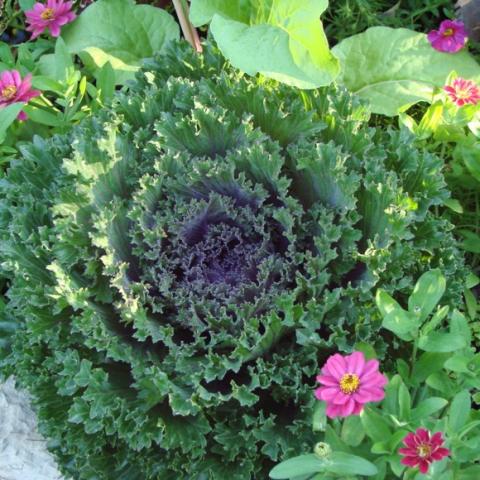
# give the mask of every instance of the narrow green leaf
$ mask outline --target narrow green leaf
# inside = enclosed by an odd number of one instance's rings
[[[399,387],[398,398],[399,403],[399,407],[400,419],[404,421],[409,421],[410,417],[411,407],[411,399],[410,394],[406,385],[402,382]]]

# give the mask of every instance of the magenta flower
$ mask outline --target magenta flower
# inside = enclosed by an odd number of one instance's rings
[[[444,86],[444,89],[450,97],[455,104],[460,107],[466,104],[470,104],[475,105],[480,101],[480,89],[473,81],[464,79],[460,77],[455,78],[451,85]]]
[[[383,388],[387,383],[387,378],[378,371],[379,363],[376,359],[366,361],[363,352],[355,352],[350,355],[344,356],[337,354],[330,356],[322,369],[322,374],[317,376],[317,380],[322,386],[315,390],[315,397],[327,403],[326,413],[329,418],[357,415],[362,411],[365,403],[383,400],[385,394]]]
[[[22,79],[18,71],[14,70],[10,71],[5,71],[0,74],[0,109],[12,104],[22,102],[26,103],[33,98],[40,95],[40,92],[31,88],[31,74],[28,74],[22,81]],[[27,116],[24,112],[20,112],[17,118],[20,120],[26,120]]]
[[[467,37],[463,22],[455,20],[443,20],[440,25],[439,30],[432,30],[427,37],[433,48],[442,52],[453,53],[457,52],[464,47]]]
[[[442,433],[438,432],[431,436],[429,431],[422,428],[418,428],[415,433],[411,433],[407,434],[403,441],[406,448],[400,448],[399,453],[405,457],[400,461],[404,465],[411,467],[419,466],[419,471],[423,474],[428,473],[429,466],[432,462],[440,460],[446,456],[450,455],[450,450],[443,447],[444,441]]]
[[[28,25],[26,29],[32,32],[31,38],[33,39],[39,36],[48,28],[53,37],[59,37],[61,28],[60,27],[72,21],[76,18],[76,14],[71,11],[72,7],[72,1],[56,0],[47,0],[47,4],[37,3],[34,4],[33,9],[25,12]]]

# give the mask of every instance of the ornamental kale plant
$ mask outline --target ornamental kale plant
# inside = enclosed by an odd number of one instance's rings
[[[375,289],[407,295],[416,278],[430,268],[440,267],[450,280],[445,302],[458,301],[463,288],[463,270],[448,223],[429,211],[447,198],[438,157],[413,149],[408,133],[370,129],[364,107],[336,86],[304,92],[274,82],[245,76],[230,67],[216,49],[208,44],[203,55],[196,55],[187,44],[172,44],[164,55],[147,63],[128,93],[119,93],[112,106],[85,120],[69,134],[27,144],[0,185],[0,244],[4,274],[10,278],[9,301],[3,314],[2,329],[16,329],[4,351],[3,371],[14,375],[34,396],[42,429],[66,474],[82,479],[265,479],[274,463],[311,447],[315,438],[310,426],[317,369],[333,351],[351,352],[355,344],[369,342],[382,357],[388,345],[396,346],[390,332],[378,335],[382,319],[375,305]]]

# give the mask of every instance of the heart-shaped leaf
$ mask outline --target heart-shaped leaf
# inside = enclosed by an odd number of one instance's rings
[[[308,89],[330,84],[339,73],[339,63],[329,50],[327,38],[324,33],[320,17],[328,5],[328,0],[230,0],[226,2],[218,0],[192,0],[190,18],[194,25],[199,26],[211,21],[210,30],[222,52],[234,66],[250,75],[259,73],[287,84]]]
[[[439,52],[432,48],[425,34],[402,28],[395,29],[387,27],[372,27],[362,33],[346,38],[331,50],[341,60],[342,72],[339,80],[345,84],[348,89],[369,101],[373,112],[393,116],[398,114],[399,110],[421,101],[431,102],[434,89],[443,87],[450,73],[455,70],[459,76],[477,81],[480,81],[480,66],[470,54],[464,51],[453,54]]]
[[[179,39],[179,28],[172,16],[168,14],[165,10],[148,5],[136,5],[130,0],[99,0],[91,5],[71,24],[66,26],[62,31],[62,36],[70,52],[80,55],[83,61],[93,70],[102,67],[105,63],[109,62],[115,71],[117,83],[122,83],[133,77],[143,58],[151,57],[155,53],[161,51],[169,40]]]

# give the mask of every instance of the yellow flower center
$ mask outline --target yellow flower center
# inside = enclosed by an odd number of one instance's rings
[[[456,97],[460,99],[466,99],[470,98],[471,94],[471,91],[468,89],[457,89],[455,92]]]
[[[443,36],[447,37],[455,35],[454,34],[454,30],[451,28],[446,29],[443,33]]]
[[[340,380],[340,388],[343,393],[349,395],[355,393],[358,389],[360,385],[360,381],[359,377],[355,374],[344,374]]]
[[[431,446],[427,444],[420,444],[417,448],[417,452],[419,457],[423,458],[428,457],[431,453]]]
[[[10,100],[15,96],[17,92],[17,88],[13,85],[9,85],[2,89],[1,94],[2,98],[6,100]]]
[[[54,10],[51,8],[46,8],[40,15],[40,17],[44,20],[50,20],[54,18]]]

